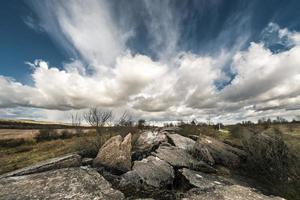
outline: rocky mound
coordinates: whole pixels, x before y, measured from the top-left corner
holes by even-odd
[[[147,131],[141,134],[133,146],[130,133],[124,139],[120,136],[116,136],[107,141],[101,148],[96,158],[83,158],[77,154],[72,154],[42,162],[30,167],[0,176],[0,199],[104,199],[139,199],[143,198],[158,199],[181,199],[192,200],[201,199],[208,200],[227,199],[236,200],[243,199],[247,200],[276,199],[283,199],[278,197],[272,197],[263,195],[251,188],[237,185],[235,181],[218,175],[218,168],[214,165],[221,165],[228,168],[237,168],[247,156],[245,152],[215,139],[207,137],[200,137],[196,141],[176,133],[172,130],[158,130],[154,131]]]

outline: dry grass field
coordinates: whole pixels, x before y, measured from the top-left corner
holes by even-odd
[[[75,129],[46,130],[40,131],[36,129],[31,130],[11,129],[0,129],[0,174],[1,174],[37,163],[37,162],[62,155],[73,152],[83,152],[89,156],[87,157],[94,157],[103,143],[111,137],[118,134],[124,135],[129,132],[134,133],[138,133],[139,129],[135,127],[112,127],[108,128],[102,128],[100,137],[94,129],[87,129],[77,134]],[[243,148],[243,138],[248,132],[239,125],[230,126],[226,126],[219,130],[215,127],[211,126],[202,126],[184,125],[179,133],[186,136],[191,135],[206,135],[231,144]],[[300,166],[298,160],[300,160],[300,124],[273,124],[268,127],[264,127],[257,125],[253,125],[247,128],[246,130],[254,130],[258,132],[275,129],[280,130],[284,142],[287,146],[293,158],[293,162],[290,166],[296,171],[296,175],[299,176]],[[270,191],[279,195],[289,197],[288,200],[299,194],[297,192],[298,182],[295,183],[285,184],[278,183],[273,185]],[[48,130],[55,135],[50,135],[51,137],[40,138],[36,137],[42,133],[47,133]],[[268,183],[261,182],[262,187],[268,187]],[[265,133],[273,135],[272,131]],[[136,138],[138,134],[134,134],[134,138]]]

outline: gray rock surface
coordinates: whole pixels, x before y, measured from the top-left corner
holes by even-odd
[[[235,167],[239,167],[242,159],[246,158],[246,152],[244,152],[244,151],[231,146],[215,139],[207,136],[202,136],[204,137],[199,138],[198,143],[204,146],[208,149],[214,160],[217,164],[221,164],[225,166],[233,168]]]
[[[2,178],[13,176],[18,176],[36,173],[57,169],[71,167],[79,167],[81,164],[81,156],[77,154],[69,154],[63,156],[54,158],[40,162],[36,164],[30,166],[14,171],[4,174],[0,176],[0,180]]]
[[[190,184],[204,191],[210,189],[227,185],[231,184],[230,183],[216,176],[195,171],[185,168],[184,168],[180,170],[180,171],[184,177],[188,180]]]
[[[83,158],[82,160],[82,164],[83,166],[92,165],[93,161],[93,158]]]
[[[134,150],[137,151],[144,152],[151,151],[153,147],[158,145],[162,143],[163,142],[167,142],[167,138],[164,132],[154,131],[146,131],[142,133],[141,134],[136,141],[134,145]]]
[[[127,171],[131,170],[131,151],[132,147],[131,145],[132,135],[129,133],[124,139],[119,135],[111,138],[101,147],[96,158],[95,158],[93,162],[93,166],[98,167],[102,166],[106,166],[114,169],[126,172]]]
[[[172,126],[174,127],[165,127],[161,129],[161,131],[172,132],[174,133],[175,132],[181,131],[179,130],[182,128],[178,127]]]
[[[198,135],[189,135],[187,136],[195,141],[197,141],[198,140],[200,136]]]
[[[142,183],[144,183],[148,185],[156,188],[160,188],[164,187],[173,183],[174,176],[174,171],[172,167],[166,162],[157,157],[151,156],[150,156],[140,161],[135,161],[133,167],[132,172],[128,172],[123,176],[128,179],[126,180],[129,181],[128,176],[132,179],[131,181],[142,180]],[[137,174],[139,178],[137,178],[136,174]],[[130,175],[127,174],[127,173],[131,173]]]
[[[193,148],[193,154],[195,154],[195,155],[198,159],[202,160],[211,165],[214,165],[215,163],[215,161],[213,157],[206,146],[201,143],[197,142],[196,142]]]
[[[195,142],[195,141],[190,138],[182,136],[178,134],[169,134],[171,133],[167,134],[167,136],[172,142],[177,147],[182,149],[189,150],[193,149]]]
[[[184,167],[202,171],[205,172],[216,172],[216,170],[207,164],[205,162],[196,160],[195,158],[191,156],[188,152],[183,149],[166,144],[162,144],[156,151],[156,152],[152,154],[154,155],[165,161],[171,165],[178,168],[182,168]]]
[[[253,189],[237,185],[233,185],[229,186],[219,187],[214,190],[211,190],[204,192],[200,190],[196,190],[194,189],[187,194],[185,198],[182,199],[185,200],[284,200],[283,198],[277,197],[272,197],[263,195],[256,192]]]
[[[108,182],[95,170],[88,168],[68,168],[64,169],[60,169],[34,174],[22,176],[4,178],[0,180],[0,199],[11,200],[34,200],[49,199],[61,200],[65,199],[80,200],[84,199],[87,200],[109,200],[113,199],[118,200],[124,199],[124,195],[119,191],[112,188],[109,182]]]

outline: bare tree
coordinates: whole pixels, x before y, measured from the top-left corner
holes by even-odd
[[[126,110],[121,116],[118,122],[118,125],[121,126],[132,126],[133,124],[132,117]]]
[[[82,131],[82,126],[81,128],[82,120],[82,116],[81,114],[77,112],[78,113],[72,113],[71,115],[72,125],[75,129],[77,134],[81,133]]]
[[[138,122],[138,128],[142,129],[145,125],[146,123],[147,122],[143,119],[139,119]]]
[[[102,127],[113,118],[112,111],[110,110],[103,110],[96,107],[92,107],[94,108],[90,108],[84,115],[84,117],[85,121],[93,127],[95,127],[98,134],[102,133],[101,132],[101,127]]]

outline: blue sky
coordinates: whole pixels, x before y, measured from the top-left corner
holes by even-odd
[[[91,106],[97,106],[118,111],[128,110],[137,118],[142,117],[155,121],[171,121],[181,118],[187,120],[194,118],[204,120],[210,115],[217,121],[231,122],[248,119],[254,120],[265,115],[273,117],[280,114],[288,118],[298,115],[300,106],[299,87],[295,87],[299,75],[297,59],[289,59],[298,49],[298,34],[300,27],[300,2],[296,0],[268,0],[264,1],[226,0],[150,1],[131,0],[109,1],[101,0],[75,1],[29,0],[23,1],[9,0],[0,2],[0,93],[0,118],[32,118],[50,120],[66,120],[67,113],[81,111]],[[259,62],[254,62],[253,55],[262,56]],[[257,71],[261,73],[256,82],[254,75]]]
[[[31,28],[25,23],[29,16],[35,15],[28,5],[22,1],[12,0],[10,1],[1,1],[0,6],[1,10],[0,15],[0,61],[0,74],[6,76],[12,77],[25,83],[30,81],[29,75],[31,74],[29,66],[25,65],[25,61],[32,61],[38,58],[42,58],[54,64],[59,66],[61,62],[68,59],[68,56],[52,41],[48,35],[42,32],[36,31]]]

